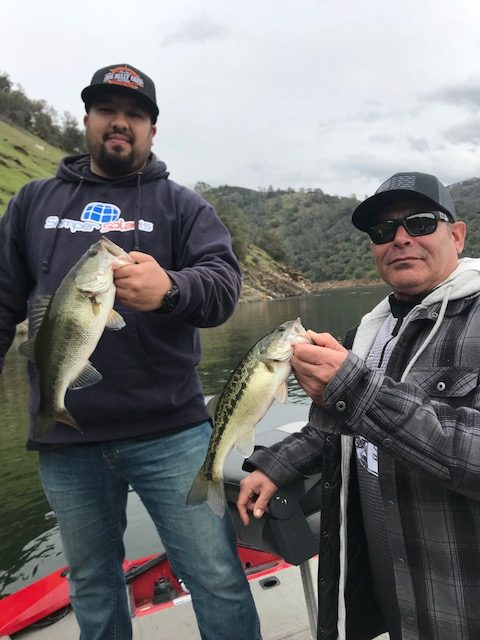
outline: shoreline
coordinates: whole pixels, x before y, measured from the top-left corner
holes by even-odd
[[[243,281],[239,303],[243,304],[251,302],[256,302],[280,299],[293,298],[308,295],[313,295],[325,291],[335,289],[342,289],[367,286],[376,286],[385,285],[382,279],[359,279],[335,280],[320,282],[311,282],[302,278],[301,280],[282,282],[276,282],[274,286],[272,282],[265,282],[263,283]]]

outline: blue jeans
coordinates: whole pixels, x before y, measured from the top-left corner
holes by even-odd
[[[207,505],[185,506],[188,491],[204,459],[211,431],[210,425],[204,422],[201,426],[148,441],[131,440],[55,448],[40,452],[40,477],[48,500],[57,518],[69,572],[71,601],[81,630],[80,640],[131,640],[132,634],[122,564],[125,554],[123,537],[126,526],[126,504],[129,484],[136,491],[155,524],[175,573],[182,578],[190,592],[201,635],[204,640],[257,640],[261,638],[258,618],[249,587],[236,552],[235,534],[228,510],[223,518],[216,516]]]

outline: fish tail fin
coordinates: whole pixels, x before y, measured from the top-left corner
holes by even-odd
[[[215,514],[220,517],[223,517],[226,507],[226,502],[223,479],[222,477],[219,481],[210,481],[208,485],[208,492],[207,503]]]
[[[201,468],[188,494],[186,502],[189,505],[196,505],[206,502],[215,514],[220,517],[224,516],[226,505],[226,501],[224,489],[223,478],[216,481],[207,479],[205,472]]]
[[[39,438],[44,436],[53,430],[56,426],[58,421],[69,425],[81,432],[82,430],[76,421],[66,409],[63,410],[54,414],[46,412],[39,411],[34,419],[33,430],[33,438]]]

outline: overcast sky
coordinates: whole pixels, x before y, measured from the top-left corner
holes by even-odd
[[[367,196],[388,176],[400,170],[416,170],[434,173],[446,184],[480,176],[480,0],[216,0],[83,0],[75,3],[64,0],[1,0],[0,69],[32,99],[43,99],[59,113],[70,112],[81,124],[84,111],[79,95],[97,68],[125,62],[141,68],[155,80],[160,113],[154,152],[166,162],[173,180],[191,186],[201,180],[215,186],[226,184],[254,188],[320,188],[328,194]]]

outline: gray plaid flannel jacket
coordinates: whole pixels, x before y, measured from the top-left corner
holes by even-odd
[[[375,334],[388,311],[386,300],[363,319],[356,335],[368,336],[363,346],[356,340],[352,352],[325,391],[326,410],[312,404],[308,423],[301,432],[293,434],[274,447],[256,450],[248,461],[268,475],[278,486],[285,486],[322,468],[324,484],[319,560],[319,608],[318,639],[336,640],[339,579],[338,544],[340,480],[340,451],[338,434],[361,435],[378,446],[379,477],[402,623],[402,640],[480,640],[480,260],[463,258],[456,272],[407,316],[384,375],[366,368],[364,358]],[[351,465],[348,528],[348,557],[345,593],[346,611],[346,638],[352,640],[371,639],[383,630],[369,586],[368,563],[358,561],[366,556],[355,482],[355,465]],[[445,295],[451,297],[441,312]]]

